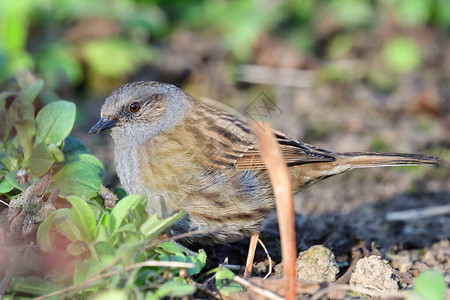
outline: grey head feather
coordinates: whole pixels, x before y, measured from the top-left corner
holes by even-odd
[[[187,94],[176,86],[169,84],[161,83],[153,81],[147,82],[141,81],[124,85],[114,90],[106,100],[102,108],[102,116],[115,117],[119,117],[122,110],[133,102],[141,99],[145,99],[155,94],[162,94],[164,99],[166,108],[164,114],[153,123],[147,122],[125,122],[111,129],[111,134],[115,142],[126,137],[127,140],[136,142],[139,144],[146,141],[147,139],[169,130],[178,124],[182,120],[186,113],[188,106]]]

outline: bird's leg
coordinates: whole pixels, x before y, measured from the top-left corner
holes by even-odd
[[[246,279],[250,277],[252,269],[255,252],[257,245],[259,237],[259,232],[252,235],[250,239],[249,248],[247,257],[246,264],[244,272],[244,279]]]

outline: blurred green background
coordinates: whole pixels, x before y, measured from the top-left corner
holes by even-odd
[[[68,0],[1,0],[0,5],[0,77],[2,82],[27,69],[46,80],[47,88],[69,96],[108,92],[119,84],[135,79],[163,80],[180,84],[208,81],[208,67],[218,64],[221,79],[230,84],[237,83],[236,70],[240,64],[248,64],[323,71],[324,79],[339,81],[366,80],[375,88],[386,90],[394,89],[397,76],[433,68],[444,73],[448,67],[448,41],[450,25],[450,6],[446,0],[420,0],[398,1],[393,0],[277,1],[220,1]],[[365,60],[362,70],[342,69],[337,62]]]
[[[39,100],[42,105],[61,98],[76,102],[78,108],[75,134],[89,140],[86,132],[99,116],[100,107],[107,95],[119,85],[136,80],[155,80],[177,84],[198,98],[203,96],[222,101],[242,112],[262,89],[283,112],[283,117],[272,121],[276,127],[302,139],[343,150],[355,149],[351,141],[337,142],[330,138],[337,132],[352,133],[361,143],[357,150],[429,151],[430,144],[448,146],[450,138],[444,134],[449,127],[450,31],[450,7],[447,0],[362,0],[244,1],[74,0],[0,0],[0,88],[4,90],[37,78],[45,79],[45,89]],[[412,134],[404,134],[403,129],[395,129],[405,141],[397,147],[398,135],[390,135],[378,128],[390,128],[401,121],[411,119]],[[101,145],[105,138],[96,136],[88,146]],[[418,143],[413,136],[418,129],[425,140]],[[375,135],[368,138],[357,134],[371,130]]]

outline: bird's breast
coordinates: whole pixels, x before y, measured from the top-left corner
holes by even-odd
[[[201,167],[196,161],[191,149],[187,148],[180,140],[167,138],[166,136],[152,138],[143,144],[138,150],[139,161],[136,180],[137,180],[137,186],[142,186],[149,197],[148,206],[149,211],[159,213],[162,217],[167,216],[174,212],[183,208],[179,206],[195,185],[201,171]]]
[[[122,143],[115,141],[114,152],[116,172],[119,179],[123,187],[128,194],[143,194],[146,192],[142,183],[140,179],[139,168],[140,160],[138,152],[138,145],[131,143]]]

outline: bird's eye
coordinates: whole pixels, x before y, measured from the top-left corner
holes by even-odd
[[[139,111],[140,109],[140,104],[137,102],[135,102],[131,104],[129,108],[130,112],[135,113]]]

